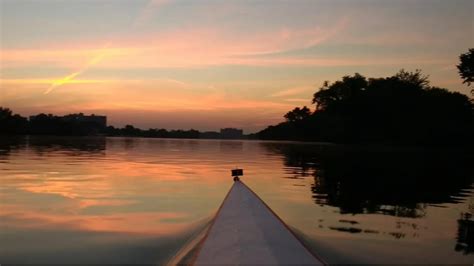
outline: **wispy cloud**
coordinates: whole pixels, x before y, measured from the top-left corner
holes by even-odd
[[[292,96],[300,94],[314,90],[314,87],[312,86],[304,86],[300,87],[295,87],[279,91],[276,92],[270,95],[272,97],[285,97]]]
[[[77,71],[70,74],[62,78],[55,80],[50,86],[43,94],[48,94],[58,87],[66,84],[74,82],[74,79],[104,59],[107,54],[107,50],[105,48],[111,44],[107,44],[97,55],[93,57],[81,68]],[[154,12],[161,6],[165,4],[169,0],[150,0],[147,5],[143,8],[136,18],[133,24],[132,23],[132,28],[135,28],[144,24],[150,20]]]
[[[166,79],[142,80],[100,80],[96,82],[92,80],[73,80],[69,85],[67,90],[59,90],[54,94],[48,95],[54,100],[55,106],[53,111],[62,111],[68,106],[72,108],[71,103],[74,103],[74,107],[86,110],[100,109],[105,110],[125,110],[162,111],[192,110],[197,111],[254,110],[270,108],[271,109],[285,110],[290,106],[282,101],[255,98],[249,95],[244,96],[238,93],[225,93],[220,87],[208,88],[204,85],[198,85],[165,78]],[[33,79],[31,80],[1,80],[2,82],[6,81],[5,92],[9,94],[19,90],[23,92],[21,100],[22,105],[39,108],[42,106],[38,100],[42,96],[38,89],[49,80]],[[50,105],[50,101],[42,103]],[[11,95],[10,100],[15,99]]]
[[[140,26],[142,26],[148,23],[153,17],[160,8],[170,2],[170,0],[149,0],[148,4],[143,7],[140,12],[137,16],[132,24],[132,28],[136,28]]]
[[[330,27],[321,27],[317,26],[310,28],[304,28],[296,30],[289,28],[283,28],[276,32],[272,32],[268,35],[259,36],[262,44],[267,45],[267,47],[261,47],[258,51],[250,52],[249,55],[261,55],[266,54],[281,53],[295,49],[302,49],[311,47],[328,41],[332,38],[343,32],[348,28],[349,20],[346,16],[335,20],[335,23]]]
[[[129,68],[130,67],[190,67],[216,65],[230,65],[235,64],[246,65],[297,64],[308,64],[307,59],[295,58],[261,58],[259,55],[309,47],[324,42],[345,29],[347,23],[346,19],[342,19],[331,28],[312,27],[304,28],[285,28],[256,33],[242,33],[236,34],[218,26],[211,28],[201,28],[197,27],[176,29],[129,38],[125,36],[113,38],[113,48],[109,48],[116,56],[107,60],[102,66]],[[3,54],[4,66],[9,67],[35,65],[39,64],[61,66],[68,66],[76,64],[86,55],[98,49],[90,48],[98,45],[92,41],[88,43],[83,43],[81,48],[77,46],[77,42],[54,47],[54,49],[4,50]],[[326,64],[320,60],[313,60],[312,64]]]
[[[310,103],[310,100],[309,99],[297,98],[288,98],[290,99],[285,99],[285,101],[290,102],[305,103]]]

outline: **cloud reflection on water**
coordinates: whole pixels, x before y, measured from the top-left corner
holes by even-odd
[[[467,231],[471,222],[459,221],[459,211],[465,211],[466,197],[472,197],[472,168],[464,156],[453,154],[427,159],[427,153],[376,153],[372,154],[340,152],[336,146],[244,141],[183,140],[161,139],[29,137],[6,141],[0,140],[1,201],[0,218],[1,237],[0,254],[1,262],[69,263],[73,262],[96,263],[149,263],[166,260],[203,226],[217,209],[232,183],[228,170],[236,166],[245,167],[246,174],[243,178],[286,222],[310,238],[312,245],[333,263],[393,261],[400,253],[407,254],[405,262],[421,262],[425,257],[408,248],[422,247],[423,252],[432,253],[433,260],[466,262],[470,258],[454,250],[454,246],[469,255],[472,241]],[[54,254],[56,248],[61,255]],[[450,178],[448,183],[442,181]]]

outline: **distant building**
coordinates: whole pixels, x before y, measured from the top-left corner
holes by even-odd
[[[105,116],[100,116],[92,114],[93,115],[85,115],[82,113],[78,113],[80,114],[71,114],[64,116],[60,117],[61,120],[68,122],[73,122],[81,124],[90,125],[88,126],[96,127],[100,129],[105,129],[107,126],[107,117]]]
[[[242,129],[230,128],[224,128],[220,130],[220,134],[222,139],[242,139],[243,137],[243,131]]]

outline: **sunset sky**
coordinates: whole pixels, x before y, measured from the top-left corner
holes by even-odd
[[[239,1],[199,0],[0,0],[0,106],[8,107],[25,116],[42,112],[58,114],[77,112],[103,114],[109,116],[109,124],[116,126],[131,124],[144,128],[153,127],[175,129],[217,130],[222,127],[239,127],[250,133],[281,121],[285,113],[296,106],[309,105],[312,95],[325,80],[334,81],[345,75],[357,72],[370,77],[390,76],[402,68],[409,70],[421,69],[429,75],[433,85],[468,94],[470,89],[461,83],[456,67],[460,55],[474,46],[474,1],[470,0],[277,0]]]

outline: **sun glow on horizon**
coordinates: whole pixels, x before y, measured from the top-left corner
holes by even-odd
[[[426,0],[415,0],[406,5],[396,1],[377,4],[367,1],[356,4],[350,1],[342,3],[325,0],[306,1],[256,2],[231,1],[202,3],[191,1],[167,0],[113,1],[99,0],[96,4],[80,1],[59,2],[51,0],[32,1],[19,6],[18,1],[4,0],[0,29],[2,33],[0,44],[1,53],[0,104],[25,113],[81,111],[113,113],[112,121],[125,121],[124,113],[142,112],[144,126],[156,124],[163,127],[178,126],[165,121],[182,121],[181,128],[188,128],[192,118],[183,116],[189,109],[196,113],[195,121],[201,116],[213,117],[228,114],[233,126],[255,131],[280,119],[287,111],[299,105],[309,105],[313,94],[326,79],[332,81],[357,72],[369,77],[381,77],[390,75],[403,68],[408,70],[421,69],[430,76],[434,85],[469,94],[471,90],[462,84],[455,67],[459,54],[467,50],[474,41],[464,30],[472,19],[469,11],[472,6],[469,0],[457,0],[453,3],[435,2],[426,7]],[[222,126],[216,122],[213,126],[199,129],[216,129]],[[164,113],[172,118],[157,117],[156,113]],[[412,12],[423,6],[423,12]],[[235,121],[235,113],[242,118]]]

